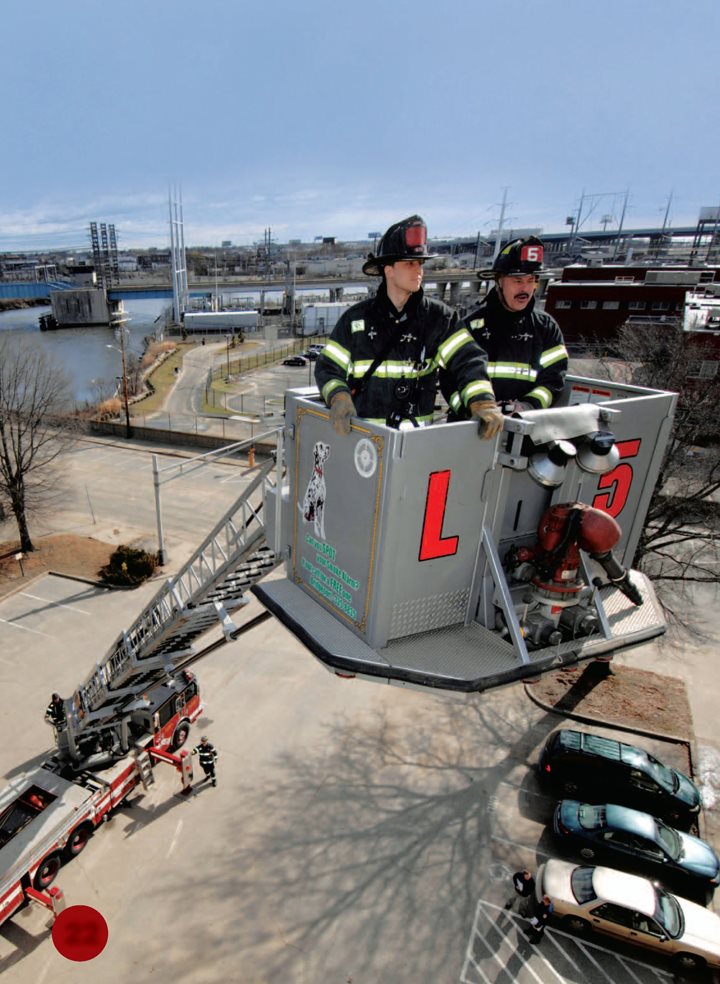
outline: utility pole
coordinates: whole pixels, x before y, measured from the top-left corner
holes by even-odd
[[[498,255],[499,254],[502,242],[502,233],[504,222],[507,203],[507,197],[508,187],[505,187],[503,193],[503,199],[501,205],[501,210],[492,261],[493,264]]]
[[[618,229],[617,237],[613,254],[613,260],[616,259],[621,239],[621,235],[629,197],[629,190],[626,190],[624,198],[623,206]]]
[[[126,424],[126,438],[130,438],[132,434],[130,420],[128,391],[127,370],[126,362],[125,339],[125,327],[121,324],[120,329],[121,357],[122,365],[122,377],[123,395]]]
[[[122,387],[126,426],[126,438],[130,438],[132,435],[130,420],[126,357],[125,342],[125,334],[126,330],[125,326],[121,324],[118,329],[120,338],[120,347],[119,351],[114,345],[107,344],[106,347],[120,352],[121,356],[122,372]]]
[[[582,213],[585,197],[585,192],[583,190],[577,212],[575,218],[574,224],[571,228],[571,234],[568,252],[569,252],[571,256],[574,248],[574,243],[579,231]]]

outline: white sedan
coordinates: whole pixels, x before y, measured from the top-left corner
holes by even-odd
[[[579,866],[558,859],[550,859],[539,868],[536,880],[536,892],[538,900],[546,893],[554,902],[554,914],[576,932],[597,931],[672,957],[681,968],[688,969],[706,966],[720,968],[720,916],[690,901],[676,897],[651,880],[606,867]]]

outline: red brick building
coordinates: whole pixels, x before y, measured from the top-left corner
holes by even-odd
[[[545,310],[558,321],[567,342],[572,346],[599,339],[606,340],[612,339],[621,325],[631,317],[646,317],[656,321],[664,317],[683,317],[687,292],[700,290],[712,283],[720,283],[720,267],[692,268],[686,267],[614,266],[590,266],[570,265],[563,270],[562,280],[550,282],[545,297]]]

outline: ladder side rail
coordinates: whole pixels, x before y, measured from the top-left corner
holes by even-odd
[[[80,690],[91,702],[103,688],[109,686],[128,666],[138,654],[133,652],[132,640],[147,625],[148,635],[143,644],[152,645],[167,629],[167,624],[178,615],[176,599],[184,599],[186,605],[193,603],[198,596],[210,590],[214,583],[223,579],[230,564],[239,561],[251,542],[257,542],[257,537],[250,541],[243,535],[254,519],[264,533],[258,510],[252,508],[248,514],[245,503],[257,490],[274,465],[272,460],[262,466],[253,480],[217,524],[179,573],[165,585],[149,603],[133,625],[118,639]],[[208,562],[207,552],[224,532],[231,547],[223,564],[218,565]],[[233,522],[238,512],[242,518],[239,529]],[[104,674],[104,679],[98,679],[99,672]],[[204,566],[206,574],[201,573]]]
[[[192,609],[177,613],[173,623],[166,626],[163,634],[155,639],[151,646],[147,646],[144,654],[133,654],[117,662],[111,674],[104,674],[101,666],[94,676],[93,685],[82,689],[82,705],[87,714],[78,724],[78,734],[89,722],[87,713],[100,709],[105,701],[120,687],[125,690],[133,676],[146,674],[149,668],[157,667],[159,683],[169,674],[178,671],[172,659],[173,633],[183,642],[183,652],[187,649],[187,636],[194,637],[206,632],[218,620],[213,601],[202,602]],[[229,570],[234,570],[235,560],[225,565],[204,588],[205,594],[210,594],[224,583]],[[245,545],[248,552],[255,552],[264,538],[264,529],[254,532],[253,539]],[[245,579],[247,587],[263,576],[270,564],[268,563]],[[147,689],[148,683],[144,680],[141,689]]]
[[[246,548],[246,542],[239,531],[227,538],[232,550],[222,565],[212,564],[208,558],[208,550],[212,555],[212,550],[223,533],[227,533],[228,528],[233,529],[233,520],[238,512],[245,518],[247,500],[256,491],[274,463],[271,461],[262,466],[259,473],[239,498],[216,525],[193,555],[175,577],[168,582],[151,601],[145,611],[128,631],[129,636],[146,613],[156,610],[169,591],[174,589],[187,604],[193,602],[199,592],[209,589],[208,578],[217,578],[222,575],[227,565],[240,559],[237,555],[242,553]],[[258,511],[253,509],[251,515],[262,528]],[[208,576],[201,575],[204,567]],[[197,587],[193,590],[193,583],[196,579]]]

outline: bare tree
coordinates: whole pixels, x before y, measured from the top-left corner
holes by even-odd
[[[67,417],[61,416],[70,406],[70,389],[67,376],[35,345],[0,336],[0,500],[14,516],[18,527],[21,551],[28,552],[34,550],[28,527],[28,516],[53,495],[56,487],[52,464],[65,447],[68,434]]]
[[[663,321],[629,322],[622,327],[612,347],[618,359],[600,358],[599,375],[648,387],[678,392],[678,403],[673,426],[660,474],[650,505],[634,562],[656,582],[689,582],[720,583],[720,548],[718,514],[720,483],[720,375],[710,375],[720,360],[720,343],[711,337],[684,333],[679,319],[668,319]]]

